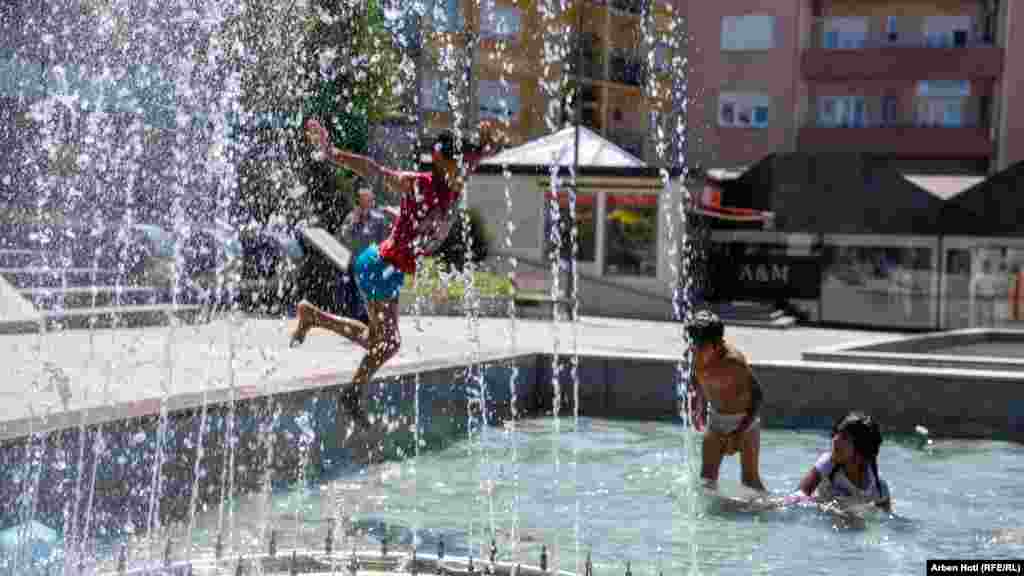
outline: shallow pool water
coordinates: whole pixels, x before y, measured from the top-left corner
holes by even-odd
[[[878,465],[894,496],[894,515],[875,514],[851,519],[814,508],[765,509],[741,506],[695,491],[683,429],[674,424],[581,419],[578,431],[564,418],[556,425],[552,418],[519,422],[515,431],[492,429],[480,440],[467,441],[411,461],[386,463],[339,475],[306,490],[273,495],[270,515],[258,497],[238,503],[239,532],[254,534],[267,522],[281,530],[280,545],[322,546],[327,517],[343,516],[347,535],[337,546],[376,545],[386,531],[391,549],[408,550],[415,530],[420,550],[434,554],[441,539],[449,555],[485,555],[493,533],[500,559],[538,564],[542,543],[546,545],[550,564],[574,571],[590,551],[595,574],[623,575],[628,560],[633,574],[686,574],[695,563],[701,574],[923,574],[926,558],[1007,558],[1024,556],[1019,511],[1024,503],[1024,447],[1008,443],[940,441],[924,449],[914,438],[886,439]],[[819,454],[830,446],[827,433],[765,430],[762,437],[761,475],[775,497],[790,493]],[[720,492],[726,495],[742,496],[737,458],[723,463]]]

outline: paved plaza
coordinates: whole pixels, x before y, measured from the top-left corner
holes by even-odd
[[[41,334],[0,335],[0,344],[7,360],[0,369],[0,439],[58,426],[60,412],[85,410],[90,422],[158,413],[160,399],[208,395],[208,399],[222,398],[233,385],[243,397],[345,382],[351,378],[362,356],[362,349],[328,332],[313,330],[301,348],[289,349],[286,341],[292,320],[236,318],[196,325],[115,330],[74,330]],[[577,323],[484,318],[474,327],[466,318],[442,316],[402,317],[403,349],[377,376],[383,378],[411,372],[527,354],[558,352],[665,359],[678,357],[682,349],[679,324],[583,316]],[[890,338],[892,334],[799,327],[784,330],[729,326],[726,333],[754,363],[773,361],[798,361],[802,352],[813,348]]]

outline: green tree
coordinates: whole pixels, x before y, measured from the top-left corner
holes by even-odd
[[[305,108],[304,115],[317,117],[324,123],[335,145],[356,153],[367,154],[370,128],[373,124],[401,114],[398,68],[403,60],[396,42],[395,31],[386,19],[378,0],[369,0],[364,4],[351,5],[327,0],[318,0],[307,24],[306,37],[306,68],[309,75],[320,79]],[[352,204],[353,176],[346,170],[318,167],[305,170],[316,180],[307,183],[310,191],[309,208],[328,229],[337,229]]]

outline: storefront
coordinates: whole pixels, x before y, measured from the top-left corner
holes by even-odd
[[[678,260],[679,249],[669,246],[669,225],[673,242],[678,243],[684,232],[678,208],[685,199],[678,178],[673,178],[667,188],[658,169],[650,166],[590,130],[581,127],[578,144],[572,127],[557,133],[505,151],[484,161],[472,178],[467,201],[481,212],[495,235],[495,252],[527,262],[547,264],[554,253],[560,253],[564,271],[573,255],[573,229],[579,273],[600,282],[667,299],[672,298],[673,262]],[[762,221],[768,216],[756,211],[738,210],[733,215],[720,206],[704,206],[703,211],[721,217]],[[575,214],[570,208],[571,191],[575,190]],[[580,300],[598,297],[580,290]],[[663,315],[671,315],[670,307],[661,305]],[[569,168],[576,165],[575,178],[570,178]],[[554,180],[550,169],[559,166]]]
[[[578,270],[581,274],[608,279],[627,286],[660,294],[667,292],[669,268],[664,258],[663,234],[665,197],[677,198],[677,190],[665,190],[656,170],[590,130],[581,127],[578,147],[573,128],[569,128],[509,150],[486,160],[471,178],[467,202],[481,212],[495,236],[496,253],[543,265],[560,249],[563,265],[571,258],[573,244],[571,223],[575,222]],[[570,194],[575,182],[575,215],[570,212]],[[569,178],[569,167],[578,166],[575,180]],[[551,170],[552,166],[559,167],[553,181]]]
[[[721,188],[751,205],[776,211],[775,230],[712,230],[710,260],[718,270],[709,284],[708,299],[769,301],[789,308],[811,322],[885,328],[933,330],[985,326],[1024,328],[1024,227],[1017,226],[1017,215],[1024,213],[1022,165],[1016,166],[943,200],[872,159],[845,157],[819,158],[790,156],[769,159]],[[761,282],[738,282],[751,269],[761,269]]]

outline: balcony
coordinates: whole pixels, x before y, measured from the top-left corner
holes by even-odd
[[[949,107],[949,99],[918,98],[915,102],[915,111],[895,110],[880,98],[842,98],[838,99],[822,99],[817,102],[817,117],[800,129],[798,144],[799,150],[807,152],[864,152],[906,158],[959,159],[986,159],[993,156],[995,149],[990,136],[990,122],[979,98],[966,98],[960,106]]]
[[[993,157],[994,145],[989,138],[989,131],[983,128],[969,127],[944,127],[888,126],[845,128],[815,127],[801,128],[799,136],[799,150],[805,152],[860,152],[904,158],[982,159]]]
[[[859,30],[838,30],[827,18],[816,22],[813,27],[811,46],[802,54],[802,74],[807,80],[828,81],[855,79],[943,79],[948,78],[991,79],[998,78],[1002,74],[1004,51],[988,37],[965,30],[950,31],[944,34],[925,34],[921,19],[899,22],[905,25],[900,29],[885,25]]]

